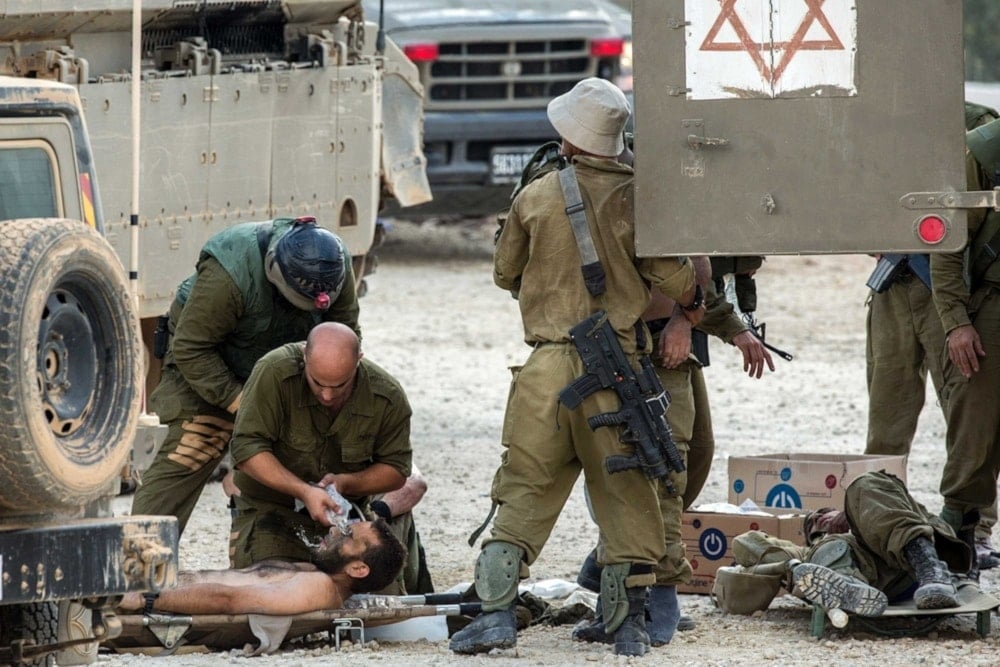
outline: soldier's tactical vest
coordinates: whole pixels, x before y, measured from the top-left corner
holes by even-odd
[[[264,255],[291,226],[292,218],[280,218],[272,221],[239,224],[220,232],[209,239],[201,251],[199,262],[212,256],[230,276],[242,295],[244,310],[236,327],[218,347],[218,352],[226,365],[242,383],[248,378],[254,365],[264,354],[281,345],[305,339],[312,327],[323,319],[319,311],[308,312],[298,309],[286,301],[265,276]],[[180,284],[176,301],[183,305],[196,281],[196,273]]]

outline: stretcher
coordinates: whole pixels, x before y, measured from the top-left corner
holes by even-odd
[[[168,655],[201,647],[205,650],[222,650],[243,649],[247,656],[273,653],[287,640],[326,632],[329,640],[338,650],[343,637],[357,637],[361,644],[365,642],[364,629],[422,617],[464,615],[473,616],[480,613],[480,603],[462,603],[458,594],[403,596],[359,595],[348,598],[343,608],[317,611],[291,616],[275,616],[259,614],[219,615],[189,615],[161,613],[120,615],[122,630],[120,635],[105,644],[117,652],[135,652],[154,655]]]
[[[857,624],[874,633],[894,636],[926,634],[943,619],[955,616],[975,614],[977,634],[982,638],[988,637],[991,630],[991,617],[994,611],[1000,608],[1000,599],[982,591],[975,582],[962,582],[957,585],[957,589],[960,606],[937,610],[918,609],[912,599],[890,605],[879,617],[864,617],[852,614],[846,614],[839,610],[840,614],[831,614],[820,605],[813,605],[810,628],[812,637],[821,638],[825,633],[828,616],[835,627],[844,627],[849,623]],[[909,619],[914,622],[901,629],[898,619]]]

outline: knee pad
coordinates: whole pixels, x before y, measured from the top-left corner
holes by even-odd
[[[488,543],[483,547],[475,567],[475,581],[476,591],[482,603],[483,612],[505,610],[516,598],[521,564],[525,553],[523,549],[507,542],[498,541]]]
[[[629,612],[629,602],[626,588],[650,586],[656,581],[650,565],[643,565],[631,563],[617,563],[604,566],[601,575],[600,601],[602,606],[601,610],[606,632],[611,635],[623,623]]]

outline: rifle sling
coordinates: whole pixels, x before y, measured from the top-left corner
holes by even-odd
[[[581,259],[581,268],[586,286],[591,296],[599,296],[605,292],[605,274],[596,251],[590,231],[586,208],[583,202],[575,172],[575,167],[571,164],[558,172],[565,204],[565,212],[569,218],[579,251]]]
[[[974,286],[980,282],[1000,254],[1000,213],[991,212],[987,217],[971,245],[973,255],[970,261],[970,274]],[[981,239],[985,239],[987,234],[991,234],[988,240],[979,245]]]

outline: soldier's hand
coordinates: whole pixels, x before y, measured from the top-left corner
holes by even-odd
[[[750,377],[761,378],[765,364],[772,373],[776,369],[771,354],[757,337],[748,330],[740,333],[732,338],[732,342],[741,352],[743,356],[743,369]]]
[[[957,367],[964,377],[971,378],[973,374],[979,371],[979,357],[985,357],[985,353],[980,336],[972,324],[958,327],[949,332],[947,338],[947,344],[950,361]]]
[[[674,368],[688,358],[691,350],[691,325],[685,317],[671,317],[663,331],[660,337],[660,353],[664,368]]]
[[[309,489],[305,491],[301,500],[308,511],[311,518],[322,525],[329,527],[331,523],[327,517],[328,511],[335,513],[339,512],[340,509],[336,502],[329,496],[323,487],[311,485]]]

